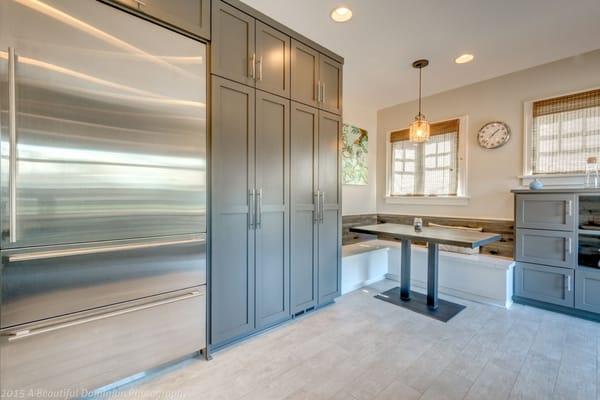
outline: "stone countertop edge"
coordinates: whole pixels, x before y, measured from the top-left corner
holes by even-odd
[[[512,189],[511,192],[519,194],[530,193],[583,193],[600,194],[600,188],[571,187],[545,187],[541,189],[533,190],[528,188],[524,188]]]

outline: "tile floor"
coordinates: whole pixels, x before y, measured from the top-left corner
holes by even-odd
[[[120,399],[174,399],[267,400],[274,399],[297,400],[360,400],[531,399],[598,400],[600,324],[516,304],[509,310],[461,300],[447,298],[467,305],[466,309],[446,324],[373,298],[375,294],[397,285],[391,281],[382,281],[368,288],[345,295],[332,305],[215,354],[212,361],[190,360],[111,394]]]

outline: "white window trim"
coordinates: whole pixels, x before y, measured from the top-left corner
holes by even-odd
[[[457,196],[411,196],[391,195],[392,165],[391,159],[392,155],[392,144],[390,140],[392,132],[404,129],[407,127],[396,128],[386,132],[386,194],[384,199],[387,204],[396,204],[451,205],[467,206],[469,202],[468,189],[468,115],[461,115],[463,116],[444,118],[431,123],[436,123],[459,119],[458,146],[458,157]]]
[[[555,174],[533,174],[532,163],[530,156],[532,152],[533,136],[533,104],[538,101],[546,100],[558,97],[570,95],[588,91],[600,89],[600,87],[595,87],[564,93],[558,94],[551,96],[529,100],[524,102],[523,149],[523,171],[522,175],[518,177],[521,181],[521,185],[527,186],[536,178],[540,179],[547,186],[570,186],[577,187],[584,186],[585,180],[585,174],[581,173]]]

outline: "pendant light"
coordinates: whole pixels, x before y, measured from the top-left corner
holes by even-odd
[[[430,134],[430,125],[427,121],[425,117],[421,112],[421,84],[422,68],[426,67],[429,63],[429,61],[425,59],[421,59],[413,62],[412,66],[419,69],[419,111],[416,117],[414,122],[410,124],[409,129],[409,138],[411,142],[420,143],[429,140]]]

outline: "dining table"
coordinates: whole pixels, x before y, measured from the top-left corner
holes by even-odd
[[[380,224],[350,227],[350,232],[373,235],[399,241],[401,242],[400,287],[395,287],[376,296],[377,298],[385,301],[431,317],[441,321],[446,322],[463,310],[466,306],[440,299],[438,295],[439,279],[439,267],[440,245],[450,245],[473,249],[500,240],[501,234],[454,228],[425,226],[419,229],[411,225],[390,223],[382,223]],[[413,241],[427,244],[427,295],[411,290],[411,247]]]

